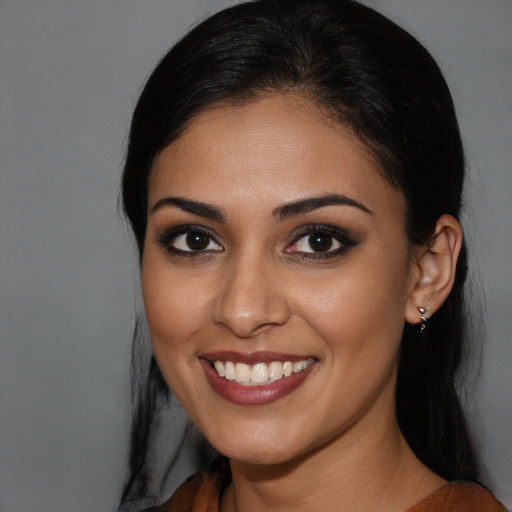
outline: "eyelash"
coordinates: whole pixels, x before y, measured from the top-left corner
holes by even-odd
[[[300,254],[302,258],[310,260],[317,259],[324,259],[339,256],[341,255],[349,249],[357,245],[357,242],[344,230],[340,228],[328,225],[312,225],[301,231],[291,244],[290,243],[284,251],[290,254]],[[339,245],[339,247],[322,252],[317,252],[313,251],[309,252],[299,251],[293,251],[289,250],[289,247],[294,245],[303,239],[314,235],[326,235],[331,238],[331,245],[335,240]]]
[[[222,248],[221,244],[216,239],[212,232],[208,229],[202,226],[196,225],[180,225],[166,230],[156,235],[156,242],[172,255],[176,255],[188,257],[199,257],[216,253],[222,250],[183,250],[178,248],[173,245],[180,236],[187,235],[194,233],[202,234],[208,238],[210,243],[212,242]]]
[[[356,246],[357,242],[344,230],[330,225],[312,225],[301,229],[300,233],[293,240],[284,250],[285,253],[292,255],[298,255],[306,260],[325,259],[339,256],[352,247]],[[194,258],[208,256],[213,254],[222,252],[224,249],[218,241],[212,231],[200,225],[180,225],[163,231],[156,236],[156,242],[172,255]],[[323,235],[331,238],[331,245],[335,242],[340,245],[334,249],[329,249],[324,252],[307,251],[296,251],[289,249],[303,240],[314,235]],[[211,249],[185,250],[175,247],[176,240],[183,235],[189,235],[195,233],[203,235],[208,239],[208,245],[213,243],[220,247],[220,249]]]

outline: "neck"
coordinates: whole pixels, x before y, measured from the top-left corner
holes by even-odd
[[[380,423],[374,424],[371,415],[337,436],[327,444],[283,464],[269,466],[248,464],[234,460],[230,461],[233,480],[223,495],[221,512],[250,512],[264,510],[276,512],[293,510],[297,512],[316,510],[354,512],[364,510],[368,512],[403,512],[417,503],[443,485],[445,481],[425,467],[413,454],[402,435],[393,413],[385,422],[379,417]]]

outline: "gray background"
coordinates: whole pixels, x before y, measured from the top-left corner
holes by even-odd
[[[0,379],[0,509],[4,512],[101,512],[115,509],[124,472],[129,417],[128,376],[131,331],[135,308],[136,258],[131,240],[116,211],[117,186],[131,111],[143,81],[168,46],[198,19],[234,1],[196,0],[0,0]],[[486,480],[508,507],[512,507],[512,350],[511,345],[512,163],[512,1],[506,0],[370,0],[366,1],[411,30],[439,60],[453,91],[469,158],[471,185],[466,194],[471,207],[467,216],[468,233],[486,298],[487,329],[479,384],[470,388],[471,414],[477,424],[476,435],[488,470]]]

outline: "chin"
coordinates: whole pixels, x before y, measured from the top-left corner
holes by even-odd
[[[240,450],[232,449],[234,450],[225,450],[221,453],[231,460],[250,465],[267,466],[277,466],[285,464],[296,458],[296,456],[292,456],[290,453],[278,452],[267,450],[260,451],[252,449]]]
[[[277,432],[270,427],[266,429],[260,426],[257,432],[251,432],[243,435],[239,429],[236,434],[232,432],[220,437],[214,436],[209,438],[212,445],[223,455],[232,460],[246,464],[266,466],[276,466],[286,464],[298,459],[305,454],[315,450],[315,447],[311,445],[311,440],[305,439],[300,436],[295,436],[287,429]]]
[[[263,465],[279,465],[290,461],[297,457],[301,452],[290,443],[290,439],[283,440],[278,436],[273,436],[269,435],[270,429],[265,433],[264,431],[257,434],[241,435],[239,434],[215,439],[209,438],[211,443],[217,451],[230,459],[238,461],[246,464]]]

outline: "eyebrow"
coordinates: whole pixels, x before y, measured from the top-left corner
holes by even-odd
[[[212,205],[197,201],[178,197],[165,197],[156,202],[150,211],[153,213],[165,207],[172,206],[201,217],[207,218],[225,224],[226,220],[224,215],[220,209]]]
[[[354,207],[368,214],[373,214],[367,207],[355,200],[343,195],[337,194],[328,194],[320,196],[307,198],[283,204],[274,209],[273,214],[274,218],[279,221],[283,221],[290,217],[310,212],[323,207],[330,206],[347,206]],[[165,197],[156,202],[150,211],[153,213],[165,207],[175,207],[198,216],[206,218],[222,223],[226,223],[226,218],[220,209],[215,206],[203,202],[177,197]]]
[[[367,207],[355,200],[344,195],[336,194],[327,194],[322,196],[306,198],[301,200],[282,204],[273,211],[273,215],[277,220],[282,221],[293,216],[310,212],[323,207],[330,206],[347,206],[354,207],[368,214],[374,214]]]

